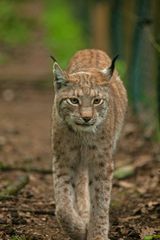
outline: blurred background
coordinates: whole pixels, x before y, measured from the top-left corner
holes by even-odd
[[[120,142],[115,157],[115,168],[113,184],[111,207],[110,239],[114,240],[121,239],[133,240],[160,239],[160,122],[160,0],[43,0],[0,0],[0,239],[7,240],[63,240],[68,239],[61,230],[55,218],[52,177],[51,124],[51,112],[53,101],[53,77],[52,70],[53,62],[49,55],[54,56],[63,69],[67,68],[67,63],[75,52],[84,48],[98,48],[106,51],[111,58],[119,53],[119,58],[116,63],[116,67],[127,89],[129,100],[129,108]]]
[[[19,88],[27,86],[37,85],[45,88],[52,85],[52,63],[49,57],[51,54],[56,58],[61,66],[65,68],[71,56],[78,50],[84,48],[98,48],[106,51],[112,57],[119,53],[119,59],[117,63],[117,67],[122,79],[127,87],[130,103],[134,112],[145,126],[159,138],[160,110],[160,15],[160,1],[156,0],[81,0],[77,1],[71,0],[0,0],[0,85],[1,89],[9,90],[5,95],[9,98],[13,96],[12,91],[13,85],[18,84]]]

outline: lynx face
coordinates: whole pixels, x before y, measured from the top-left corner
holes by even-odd
[[[65,76],[65,84],[59,89],[57,89],[55,100],[59,115],[62,120],[71,128],[76,131],[80,131],[95,132],[97,128],[104,120],[106,118],[108,105],[108,88],[105,80],[104,84],[100,85],[95,80],[95,74],[78,73],[80,74],[72,74],[69,76]],[[104,78],[103,74],[101,73],[97,74],[97,81],[99,77]]]

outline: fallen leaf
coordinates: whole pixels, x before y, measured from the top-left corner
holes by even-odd
[[[121,167],[115,170],[114,175],[115,178],[120,179],[124,179],[134,175],[134,170],[135,170],[133,166],[131,165],[127,165],[123,167]]]

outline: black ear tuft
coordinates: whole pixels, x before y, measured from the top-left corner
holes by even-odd
[[[108,69],[110,72],[111,77],[113,73],[114,72],[115,64],[116,61],[119,56],[120,55],[116,55],[113,59],[109,68]]]
[[[116,55],[113,59],[110,66],[102,70],[101,72],[106,76],[107,80],[110,80],[113,74],[115,66],[115,63],[119,55]]]
[[[50,58],[54,61],[52,62],[57,62],[55,58],[51,55],[50,54]]]

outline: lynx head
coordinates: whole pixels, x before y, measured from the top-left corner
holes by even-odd
[[[102,70],[91,68],[86,71],[82,72],[83,71],[69,74],[61,69],[57,62],[54,62],[53,68],[54,78],[54,84],[55,96],[54,103],[58,114],[62,121],[75,131],[95,132],[99,125],[101,125],[106,118],[109,106],[109,85],[114,69],[114,64],[117,56],[112,62],[110,67]]]

